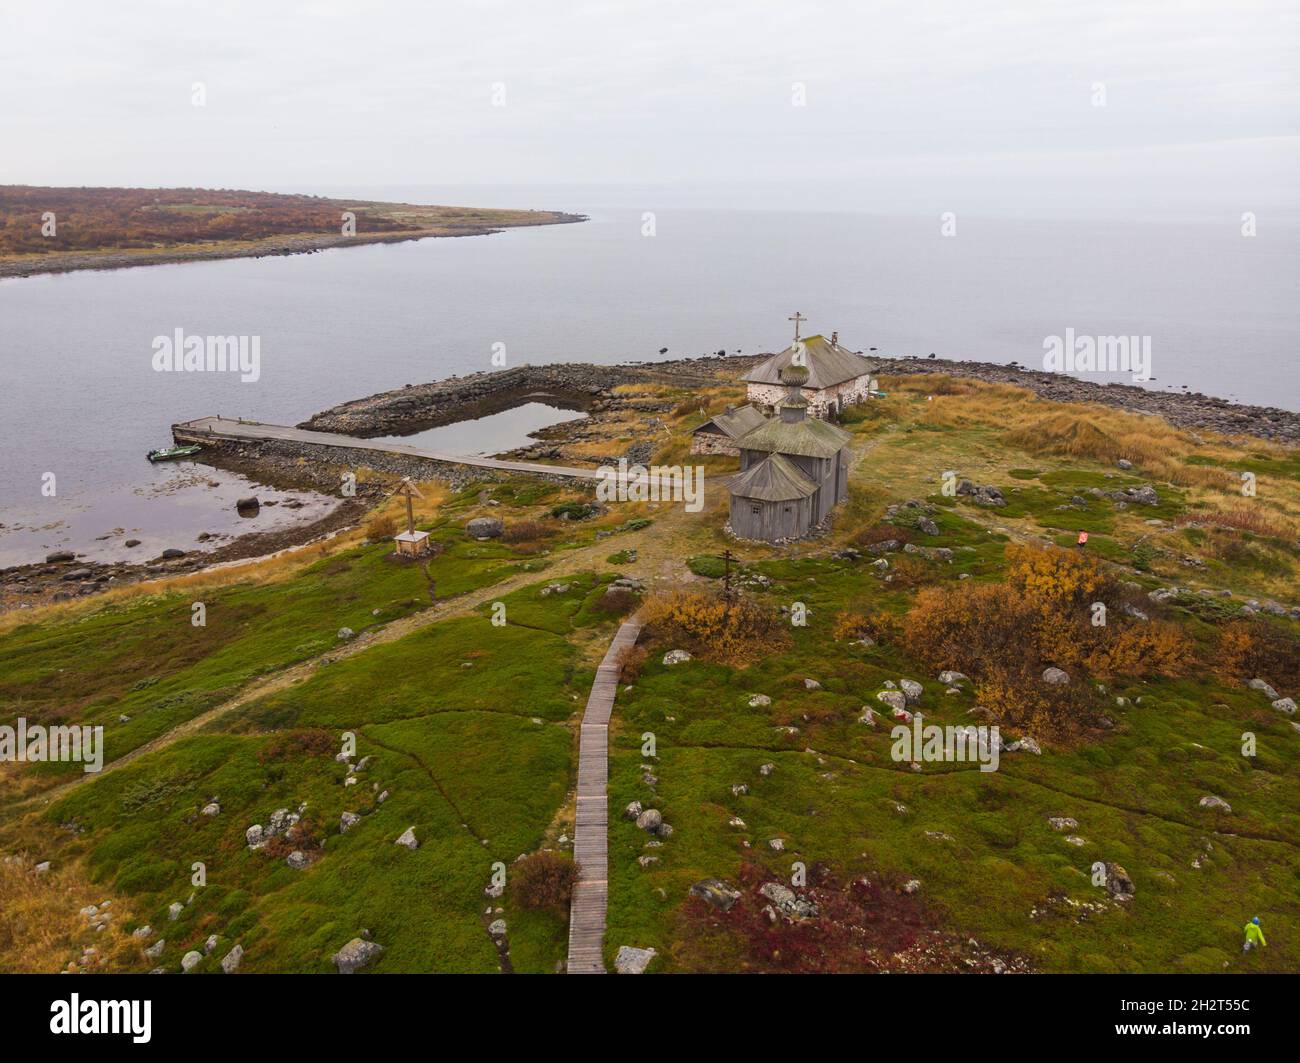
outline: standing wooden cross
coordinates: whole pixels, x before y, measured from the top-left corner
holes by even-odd
[[[722,557],[724,564],[724,599],[730,601],[732,596],[731,587],[730,571],[731,563],[735,558],[729,549],[725,549]]]
[[[412,499],[417,498],[424,499],[409,477],[404,477],[392,494],[402,496],[406,499],[407,519],[407,534],[415,532],[414,525]]]
[[[794,322],[795,326],[794,338],[794,342],[798,343],[800,336],[800,323],[807,320],[801,313],[796,311],[794,315],[788,318],[788,320]]]

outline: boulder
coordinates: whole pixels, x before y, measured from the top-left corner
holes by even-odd
[[[1039,745],[1032,737],[1026,736],[1008,744],[1004,747],[1007,752],[1018,752],[1022,751],[1031,753],[1037,755],[1041,755],[1041,749]]]
[[[70,562],[75,560],[75,553],[72,551],[57,551],[47,554],[45,559],[47,563],[53,563]]]
[[[662,814],[657,809],[646,809],[636,817],[635,824],[637,828],[652,834],[658,832],[663,824]]]
[[[761,765],[759,770],[761,775],[765,777],[771,775],[775,769],[775,765],[772,763],[766,763]]]
[[[345,833],[353,826],[360,822],[361,818],[359,814],[345,810],[341,815],[340,822],[340,833]]]
[[[624,818],[634,821],[638,819],[644,810],[641,802],[634,800],[627,805],[624,811]]]
[[[1272,708],[1287,715],[1294,715],[1296,712],[1296,703],[1292,698],[1287,697],[1271,701]]]
[[[944,670],[939,673],[937,678],[939,682],[947,686],[955,686],[963,681],[969,681],[968,676],[961,672],[949,670]]]
[[[221,812],[220,805],[216,802],[211,802],[203,807],[200,814],[207,816],[216,816]]]
[[[414,826],[411,826],[396,839],[395,844],[405,847],[411,850],[417,849],[419,845],[415,835]]]
[[[923,693],[923,688],[921,684],[913,680],[907,679],[901,679],[899,685],[905,697],[907,702],[912,703],[919,701]]]
[[[1261,678],[1256,677],[1249,681],[1248,688],[1263,692],[1270,700],[1278,699],[1280,696],[1274,688]]]
[[[691,654],[684,650],[679,649],[675,649],[668,652],[663,658],[663,665],[670,666],[688,662],[692,659]]]
[[[241,945],[236,944],[221,961],[221,968],[224,974],[232,974],[237,970],[242,960],[244,950]]]
[[[713,878],[699,881],[690,887],[689,893],[700,898],[713,907],[724,912],[729,911],[740,898],[742,893],[721,880]]]
[[[821,689],[821,685],[819,681],[809,678],[805,678],[803,682],[806,689],[809,690],[816,690]]]
[[[472,537],[478,539],[498,538],[503,534],[503,523],[500,519],[493,517],[477,517],[466,523],[466,533]]]
[[[1125,870],[1120,865],[1113,863],[1105,863],[1105,885],[1108,892],[1118,901],[1127,901],[1135,895],[1135,886]]]
[[[748,702],[748,706],[752,708],[768,707],[773,703],[769,696],[761,694],[756,694],[751,696]]]
[[[1048,667],[1042,674],[1042,681],[1050,685],[1068,685],[1070,681],[1069,675],[1060,668],[1052,667]]]
[[[638,975],[643,973],[657,954],[654,948],[641,949],[629,946],[620,946],[615,958],[615,969],[618,974],[629,974]]]
[[[1049,817],[1048,821],[1050,825],[1054,830],[1059,831],[1072,830],[1078,827],[1078,821],[1071,817]]]
[[[293,850],[286,858],[286,863],[292,868],[299,870],[307,868],[311,862],[307,855],[302,850]]]
[[[881,702],[895,711],[901,711],[905,709],[907,702],[907,697],[903,692],[895,690],[884,690],[877,693],[876,697]]]
[[[170,921],[176,921],[184,909],[184,905],[179,902],[173,902],[168,909],[168,916]]]
[[[371,941],[358,937],[350,941],[332,957],[340,974],[350,974],[376,960],[384,950],[383,946]]]
[[[488,932],[494,939],[503,938],[507,935],[508,928],[505,920],[498,918],[490,923],[488,927]]]
[[[213,934],[208,937],[204,946],[204,951],[205,955],[209,955],[216,949],[219,939],[217,935]]]
[[[186,953],[182,959],[181,964],[183,973],[188,973],[194,969],[202,961],[203,957],[202,953],[193,950]]]
[[[152,945],[144,949],[144,955],[151,960],[156,960],[161,956],[165,946],[165,939],[160,939]]]
[[[1208,808],[1226,813],[1231,813],[1232,809],[1229,803],[1223,799],[1215,795],[1204,795],[1199,802],[1199,807],[1204,808]]]
[[[341,641],[346,641],[351,639],[355,636],[355,632],[349,627],[346,626],[339,629],[337,633],[337,638]]]
[[[236,503],[236,507],[237,511],[254,511],[260,509],[260,502],[256,495],[244,498],[238,499]]]

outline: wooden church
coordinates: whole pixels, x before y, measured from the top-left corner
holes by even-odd
[[[836,504],[848,498],[849,433],[825,420],[809,416],[809,400],[802,394],[809,383],[809,367],[790,363],[780,370],[779,380],[786,390],[776,406],[778,413],[734,441],[740,456],[740,472],[729,479],[731,530],[739,538],[772,542],[804,537],[825,521]]]
[[[746,383],[748,403],[764,412],[774,412],[784,396],[781,372],[790,365],[803,365],[809,372],[803,389],[808,405],[808,414],[818,419],[835,420],[844,408],[867,401],[875,387],[874,366],[866,358],[842,345],[836,331],[829,339],[819,334],[801,339],[799,326],[806,319],[797,311],[790,319],[795,325],[794,340],[790,346],[757,364],[740,379]]]

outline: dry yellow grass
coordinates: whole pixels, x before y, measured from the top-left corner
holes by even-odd
[[[41,875],[34,872],[32,859],[21,854],[0,863],[0,973],[55,973],[68,969],[71,962],[86,971],[135,964],[139,957],[139,945],[123,928],[131,913],[119,907],[122,901],[89,881],[77,865],[55,868]],[[101,906],[109,900],[111,917],[105,929],[96,931],[80,910],[92,905]],[[96,950],[93,954],[82,952],[88,945]]]

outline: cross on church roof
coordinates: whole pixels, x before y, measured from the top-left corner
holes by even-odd
[[[787,319],[795,323],[794,342],[797,343],[800,338],[800,323],[807,320],[801,313],[796,311],[795,314]]]

